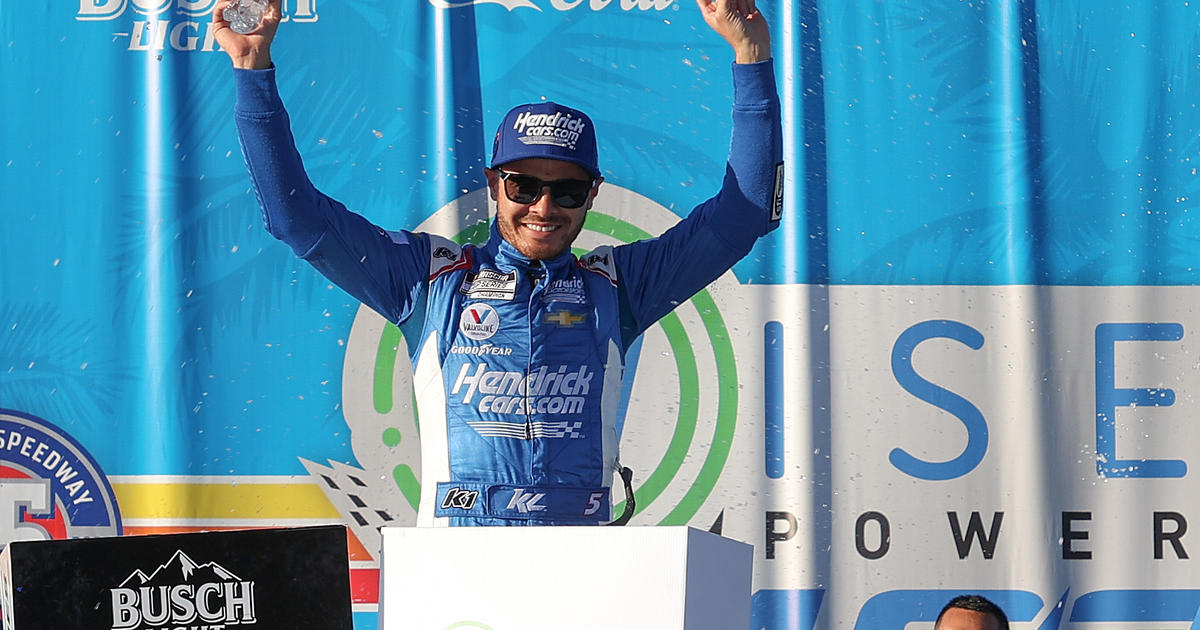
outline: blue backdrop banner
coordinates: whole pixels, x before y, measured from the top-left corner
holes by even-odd
[[[645,334],[629,359],[637,369],[622,407],[622,459],[638,472],[636,525],[722,525],[723,534],[755,545],[754,629],[929,627],[944,601],[963,591],[987,593],[1020,628],[1200,628],[1200,580],[1187,521],[1200,517],[1193,456],[1200,441],[1200,350],[1189,341],[1200,320],[1200,4],[1194,1],[1032,0],[759,0],[771,29],[786,144],[785,221],[730,272]],[[420,468],[409,369],[400,332],[320,276],[264,230],[233,125],[233,73],[209,26],[215,0],[0,2],[0,541],[343,522],[349,527],[356,629],[376,628],[379,525],[414,523]],[[719,188],[729,147],[732,55],[689,0],[283,0],[285,18],[271,51],[299,150],[315,186],[387,229],[420,229],[471,241],[489,212],[483,172],[499,120],[514,104],[550,99],[586,111],[595,121],[605,182],[579,244],[621,243],[659,233]],[[353,493],[348,479],[375,479]]]

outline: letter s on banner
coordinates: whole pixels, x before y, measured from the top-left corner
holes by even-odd
[[[984,338],[977,330],[960,322],[945,320],[930,320],[913,325],[903,332],[894,344],[891,361],[893,374],[900,385],[914,396],[957,417],[967,428],[968,442],[960,455],[946,462],[928,462],[921,460],[898,448],[892,450],[889,459],[896,468],[908,475],[924,480],[948,480],[963,476],[978,466],[986,453],[988,442],[988,428],[982,413],[966,399],[919,376],[912,367],[911,360],[914,351],[921,342],[935,338],[954,339],[975,350],[983,346]]]

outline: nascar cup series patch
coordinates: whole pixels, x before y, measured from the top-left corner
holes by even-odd
[[[460,288],[461,293],[475,299],[514,300],[517,284],[517,270],[507,273],[503,273],[493,269],[483,268],[474,274],[469,273]]]

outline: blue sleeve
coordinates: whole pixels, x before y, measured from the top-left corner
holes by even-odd
[[[779,100],[775,85],[773,62],[768,60],[757,64],[733,64],[734,89],[733,128],[730,154],[721,189],[716,195],[698,206],[686,217],[659,237],[617,247],[614,251],[622,310],[623,337],[627,348],[637,335],[727,271],[750,251],[757,239],[779,225],[782,194],[782,137]]]
[[[429,241],[426,235],[379,228],[315,188],[308,178],[291,132],[289,120],[276,86],[275,68],[265,70],[234,70],[236,90],[235,122],[245,159],[267,231],[291,247],[295,254],[309,262],[324,276],[393,323],[405,322],[413,313],[425,311],[418,305],[427,288],[429,261]]]

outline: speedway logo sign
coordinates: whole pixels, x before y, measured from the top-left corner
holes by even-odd
[[[115,496],[103,472],[90,454],[68,434],[46,420],[16,411],[0,409],[0,545],[19,540],[41,540],[121,534],[121,520]]]

